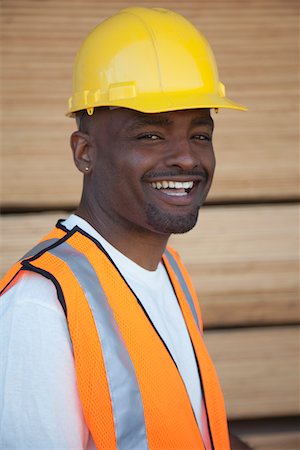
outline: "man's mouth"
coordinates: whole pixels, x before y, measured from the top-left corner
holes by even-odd
[[[193,181],[180,181],[166,180],[163,180],[159,181],[151,182],[151,186],[155,189],[160,190],[166,194],[172,196],[177,196],[179,197],[188,195],[196,183]]]

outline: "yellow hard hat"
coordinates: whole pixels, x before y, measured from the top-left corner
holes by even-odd
[[[161,8],[130,7],[122,10],[99,25],[87,36],[78,52],[75,63],[73,78],[73,94],[69,101],[68,116],[72,117],[76,111],[85,110],[92,115],[94,107],[107,106],[114,106],[128,108],[149,113],[198,108],[228,108],[242,110],[247,109],[225,97],[225,87],[219,80],[215,59],[208,42],[187,19],[172,11]]]

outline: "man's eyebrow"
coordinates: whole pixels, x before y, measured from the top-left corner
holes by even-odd
[[[191,123],[193,126],[198,125],[208,125],[213,128],[214,126],[214,122],[212,118],[210,117],[197,117],[193,119]]]
[[[173,122],[169,119],[165,117],[159,116],[153,116],[149,115],[149,116],[142,117],[144,116],[138,117],[128,126],[129,131],[130,130],[135,129],[140,127],[149,125],[162,126],[171,126]]]
[[[173,125],[173,121],[166,117],[156,115],[150,116],[152,115],[146,116],[140,116],[135,118],[132,123],[130,123],[127,129],[130,130],[134,130],[140,127],[152,125],[157,126],[162,126],[169,127]],[[212,117],[203,117],[199,116],[194,118],[191,122],[191,126],[204,125],[208,125],[213,128],[214,124]]]

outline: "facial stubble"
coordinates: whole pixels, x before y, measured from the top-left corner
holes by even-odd
[[[154,230],[160,233],[167,234],[180,234],[185,233],[191,230],[196,224],[198,219],[199,211],[199,207],[195,207],[194,210],[187,214],[170,214],[163,212],[153,204],[148,204],[146,208],[146,216],[148,225]]]

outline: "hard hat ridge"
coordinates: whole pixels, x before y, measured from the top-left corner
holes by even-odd
[[[129,108],[148,113],[197,108],[216,108],[247,109],[226,98],[224,85],[219,81],[217,68],[212,50],[203,35],[184,17],[172,11],[161,8],[130,7],[105,20],[93,30],[84,41],[76,57],[73,78],[73,94],[69,101],[69,116],[80,110],[86,109],[89,114],[93,114],[93,108],[101,106],[115,106]]]

